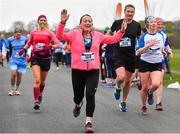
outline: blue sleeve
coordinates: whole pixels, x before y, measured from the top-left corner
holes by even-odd
[[[8,48],[9,50],[10,46],[11,41],[9,37],[7,40],[7,50]]]
[[[163,45],[168,46],[169,44],[168,36],[165,41],[165,44]]]
[[[9,45],[9,43],[7,39],[4,40],[5,44],[5,48],[7,49]]]
[[[141,38],[140,36],[139,42],[138,40],[137,50],[143,47],[144,47],[145,43],[144,40],[145,34],[143,34]]]
[[[0,50],[2,50],[2,41],[0,39]]]

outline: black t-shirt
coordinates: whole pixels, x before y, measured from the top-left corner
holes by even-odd
[[[115,55],[119,53],[123,54],[123,55],[125,54],[127,56],[135,56],[135,48],[137,40],[136,40],[141,34],[141,27],[139,23],[133,20],[130,24],[127,25],[127,28],[123,37],[120,41],[120,42],[114,45],[114,53]],[[117,32],[121,27],[121,25],[123,21],[123,19],[118,20],[114,21],[113,25],[112,23],[111,30],[112,32],[116,31]]]

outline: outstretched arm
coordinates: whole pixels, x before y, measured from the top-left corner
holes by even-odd
[[[64,33],[65,23],[66,25],[67,20],[68,20],[70,15],[68,13],[67,15],[67,10],[63,9],[61,12],[61,18],[60,16],[61,20],[56,30],[56,34],[57,38],[61,40],[68,41],[70,40],[70,35],[68,33]]]

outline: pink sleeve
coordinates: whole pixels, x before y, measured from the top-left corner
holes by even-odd
[[[56,36],[53,32],[50,31],[51,40],[53,40],[54,44],[59,44],[59,42]]]
[[[67,42],[71,41],[71,34],[70,33],[66,33],[64,32],[65,24],[62,24],[60,22],[56,30],[56,35],[59,40],[60,40],[69,41]]]
[[[113,44],[119,42],[122,37],[123,37],[124,33],[123,33],[119,31],[113,36],[109,35],[106,35],[102,34],[102,39],[101,43],[104,44]]]
[[[29,48],[33,43],[33,35],[31,31],[30,36],[27,43],[28,47]]]

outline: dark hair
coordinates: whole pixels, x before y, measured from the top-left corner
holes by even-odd
[[[134,8],[135,9],[134,5],[130,4],[127,4],[124,9],[125,12],[127,8],[130,7]]]
[[[38,22],[41,18],[45,18],[47,21],[47,17],[44,15],[40,15],[38,18]]]
[[[84,14],[80,19],[80,24],[82,21],[83,17],[88,16],[92,19],[92,17],[88,14]]]
[[[15,28],[14,33],[22,33],[22,29],[18,28]]]

